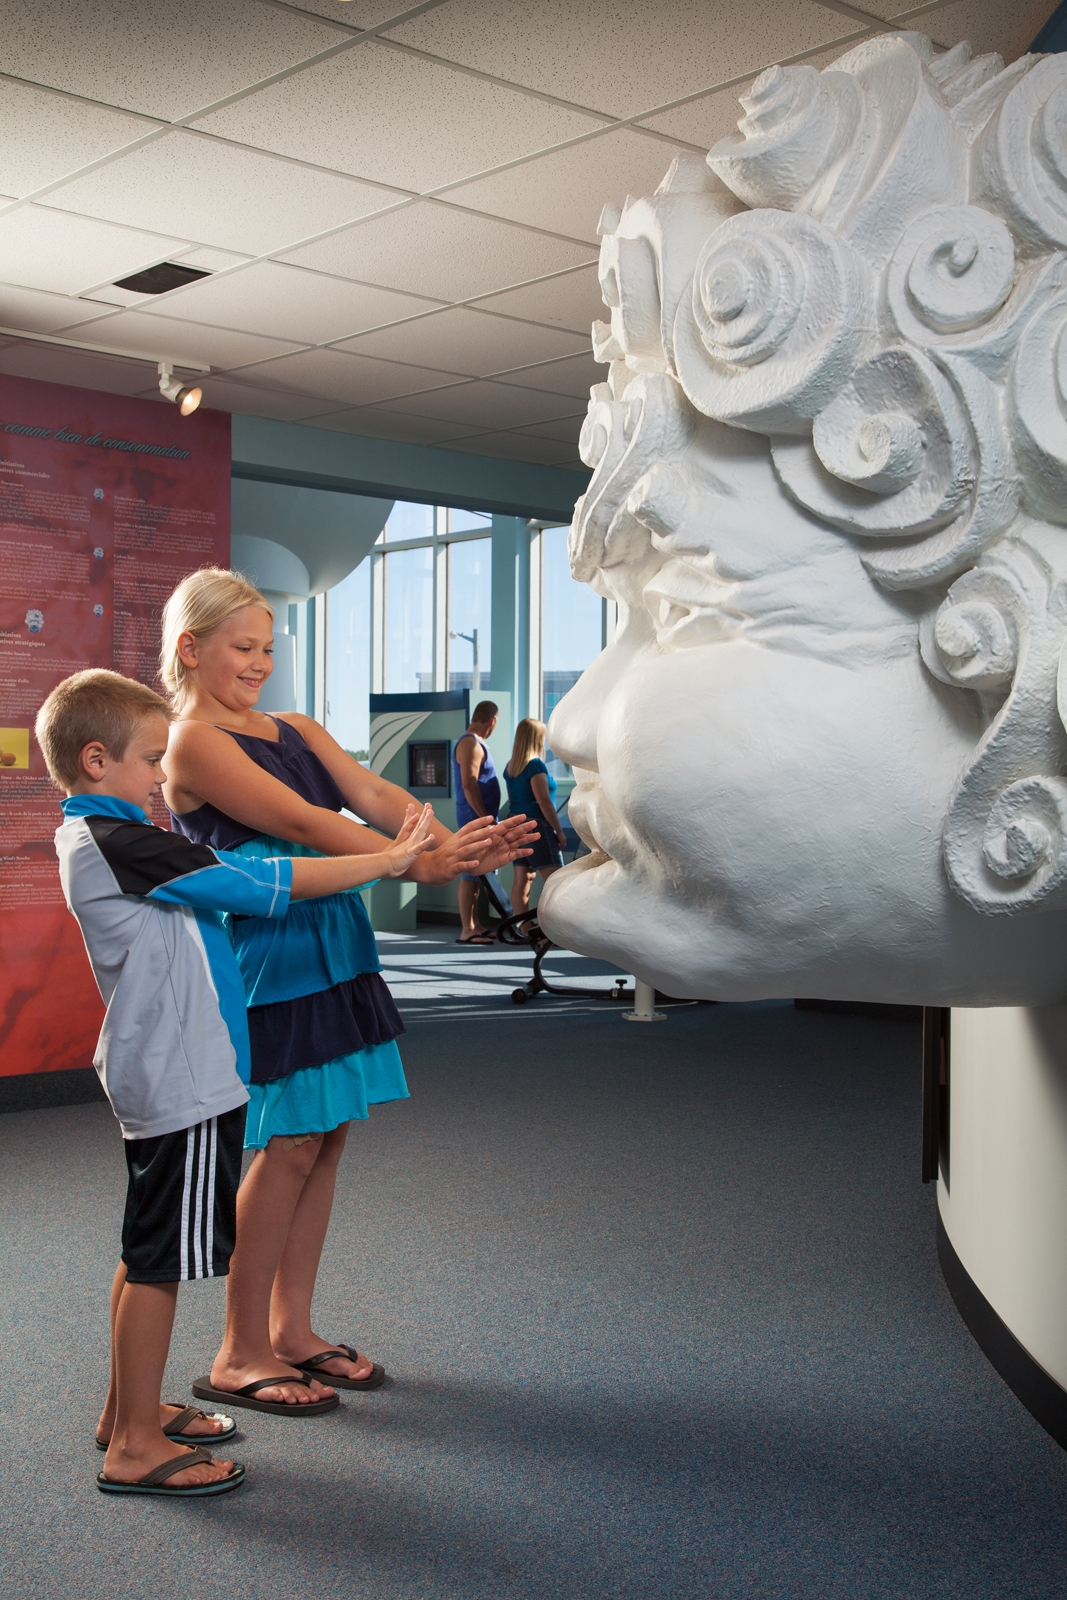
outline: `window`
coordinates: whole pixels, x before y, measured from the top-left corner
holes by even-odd
[[[470,688],[475,694],[490,681],[491,644],[491,539],[477,538],[449,543],[447,551],[448,573],[448,687],[453,690]]]
[[[588,585],[576,582],[571,575],[567,545],[568,527],[545,528],[541,535],[541,691],[542,718],[547,722],[552,711],[604,646],[604,602]],[[570,768],[549,753],[545,756],[550,770],[557,778],[570,776]]]
[[[366,748],[367,693],[420,693],[489,686],[491,645],[492,516],[488,513],[397,502],[367,561],[331,592],[327,602],[327,727],[345,730],[346,748]]]
[[[408,693],[423,692],[432,688],[434,657],[434,565],[432,548],[426,547],[392,551],[384,556],[384,684],[386,693]]]
[[[325,643],[318,646],[325,669],[325,724],[343,746],[365,761],[369,740],[368,695],[378,692],[412,694],[470,689],[476,695],[491,688],[493,543],[492,518],[488,513],[397,502],[374,549],[358,569],[331,590],[325,600]],[[533,525],[529,529],[529,544],[516,546],[516,581],[528,549],[530,563],[520,582],[529,581],[529,615],[520,621],[515,649],[527,650],[530,713],[548,717],[604,645],[615,608],[571,577],[567,550],[568,528]],[[548,752],[550,767],[557,778],[569,779],[569,769]],[[525,678],[515,691],[525,695]]]
[[[483,513],[466,511],[453,508],[449,508],[443,515],[447,516],[447,530],[449,534],[467,531],[482,531],[487,534],[491,532],[492,520],[491,515]]]
[[[366,560],[326,595],[326,728],[342,746],[358,759],[366,761],[369,750],[369,717],[371,610],[370,581],[370,561]]]
[[[434,531],[435,510],[433,506],[396,501],[391,512],[383,534],[383,543],[427,538],[432,539]]]

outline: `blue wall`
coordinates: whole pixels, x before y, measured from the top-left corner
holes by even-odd
[[[570,522],[575,500],[587,486],[589,474],[428,447],[375,439],[235,414],[232,419],[233,477],[501,513],[516,517]]]

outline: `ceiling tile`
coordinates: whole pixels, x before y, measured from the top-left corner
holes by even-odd
[[[514,432],[500,432],[493,434],[481,434],[473,438],[452,440],[448,447],[467,453],[521,461],[526,463],[552,466],[574,459],[573,446]]]
[[[229,377],[208,376],[197,380],[203,389],[205,405],[232,413],[267,417],[285,421],[300,421],[311,415],[320,414],[327,408],[322,399],[309,397],[292,391],[262,387],[251,383],[244,383]]]
[[[289,352],[297,348],[292,343],[199,325],[169,317],[146,315],[139,311],[125,311],[105,316],[90,312],[91,320],[85,320],[85,314],[91,310],[85,302],[80,302],[83,314],[77,323],[73,320],[63,325],[77,339],[144,353],[157,352],[160,357],[183,358],[219,369],[230,368]]]
[[[571,398],[489,381],[476,381],[465,384],[419,394],[385,403],[382,408],[483,427],[487,429],[512,427],[569,414],[575,404]]]
[[[207,131],[339,170],[416,191],[429,190],[586,132],[596,124],[588,117],[371,41],[247,97],[198,123]]]
[[[388,192],[185,132],[175,132],[51,193],[48,203],[52,206],[138,227],[179,233],[205,244],[255,255],[264,254],[382,208],[392,202]]]
[[[452,372],[478,377],[509,367],[573,353],[588,345],[588,337],[461,307],[456,307],[368,333],[346,342],[339,348],[396,361],[427,363]]]
[[[0,350],[0,373],[98,390],[109,393],[133,395],[146,391],[146,378],[150,381],[154,375],[145,364],[65,349],[56,346],[26,344],[10,345]]]
[[[743,112],[738,100],[752,84],[750,80],[698,99],[667,113],[649,119],[646,126],[709,150],[719,139],[736,132]],[[805,57],[805,64],[822,71],[859,42],[857,38],[850,43],[836,43],[826,50]],[[843,25],[851,30],[848,18],[842,18]]]
[[[592,321],[606,318],[595,263],[578,270],[541,279],[504,292],[480,298],[477,303],[479,308],[572,330],[588,338]]]
[[[543,439],[550,439],[566,443],[571,446],[571,455],[575,453],[583,424],[586,418],[586,410],[582,409],[578,415],[553,421],[544,421],[516,431]]]
[[[224,276],[206,279],[161,297],[144,314],[161,314],[251,332],[269,331],[272,335],[297,342],[319,344],[353,335],[363,330],[435,307],[433,301],[360,285],[266,261]]]
[[[120,288],[117,284],[93,285],[91,293],[83,294],[79,297],[81,302],[89,308],[91,314],[101,315],[109,309],[134,307],[151,300],[150,296]]]
[[[902,10],[900,0],[863,0],[863,4],[859,8],[870,15],[888,20]],[[929,12],[925,18],[920,16],[915,23],[916,28],[922,31],[927,31],[923,26],[924,20],[930,20],[933,14]],[[842,16],[842,22],[847,24],[848,19]],[[812,0],[812,3],[819,3],[819,0]]]
[[[916,17],[907,26],[930,34],[938,43],[950,47],[963,40],[969,40],[975,55],[997,51],[1008,64],[1027,52],[1030,44],[1053,10],[1052,0],[1020,0],[1009,5],[1003,0],[964,0]],[[870,9],[883,16],[882,5],[876,1]],[[891,15],[899,15],[902,9],[898,4],[892,4]]]
[[[587,402],[590,386],[607,381],[607,367],[594,361],[589,350],[581,354],[515,371],[499,373],[500,378],[511,384],[540,389],[557,394],[570,395],[583,402]]]
[[[341,410],[325,416],[306,418],[313,425],[363,436],[417,444],[436,445],[462,437],[466,437],[485,431],[476,428],[464,427],[450,422],[393,412],[386,412],[372,407]]]
[[[7,73],[124,108],[171,120],[191,113],[339,42],[340,35],[313,17],[301,17],[288,10],[236,0],[134,0],[81,0],[75,5],[57,4],[52,0],[15,0],[5,8],[4,69]]]
[[[153,125],[140,119],[6,79],[0,79],[0,187],[14,195],[24,196],[151,132]]]
[[[749,84],[742,84],[700,98],[674,110],[648,120],[648,127],[708,149],[720,139],[736,132],[738,123],[744,113],[739,104],[739,96],[747,91]],[[843,52],[835,50],[826,54],[835,56]],[[820,65],[813,58],[809,64]]]
[[[210,272],[217,272],[238,265],[243,261],[249,259],[247,253],[238,253],[203,247],[198,247],[181,252],[180,260],[185,264]]]
[[[52,332],[93,315],[99,315],[107,308],[75,298],[15,287],[0,285],[0,324],[36,332]]]
[[[564,267],[578,264],[591,250],[489,218],[479,217],[444,205],[421,202],[367,222],[285,255],[285,260],[348,277],[445,300],[460,300],[527,280]]]
[[[242,374],[248,381],[268,387],[276,385],[293,388],[350,406],[367,404],[440,386],[454,380],[454,374],[326,349],[306,351],[243,369]]]
[[[451,0],[389,32],[396,38],[434,54],[616,116],[630,116],[746,72],[759,70],[766,63],[819,45],[853,29],[841,17],[806,0],[735,0],[710,7],[706,0],[542,0],[542,4],[517,6],[510,0]]]
[[[522,223],[589,240],[598,249],[597,223],[606,199],[653,193],[676,155],[669,145],[635,131],[621,130],[533,160],[521,166],[449,191],[448,200]]]
[[[311,14],[344,22],[361,29],[369,28],[398,15],[409,7],[390,0],[345,0],[289,0],[290,9],[296,9]]]
[[[8,280],[31,287],[72,294],[103,281],[120,278],[163,259],[184,241],[112,226],[102,222],[37,205],[28,205],[0,217],[0,258],[3,274]]]

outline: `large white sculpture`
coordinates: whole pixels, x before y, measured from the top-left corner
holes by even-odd
[[[581,451],[594,476],[574,515],[572,571],[619,605],[618,635],[553,714],[549,743],[577,772],[570,817],[594,853],[551,880],[541,901],[546,930],[562,944],[613,959],[675,994],[728,999],[797,995],[949,1005],[1042,1005],[1067,998],[1067,491],[1067,56],[973,59],[967,43],[937,57],[925,35],[901,33],[868,41],[820,73],[805,65],[767,70],[744,99],[740,129],[700,159],[680,156],[654,195],[604,210],[600,277],[611,325],[595,324],[593,345],[611,372],[592,392]]]

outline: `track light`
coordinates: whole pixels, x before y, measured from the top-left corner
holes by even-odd
[[[178,405],[182,415],[187,416],[193,413],[201,403],[202,391],[199,387],[185,387],[172,377],[172,364],[162,361],[158,365],[160,391],[164,397]]]

